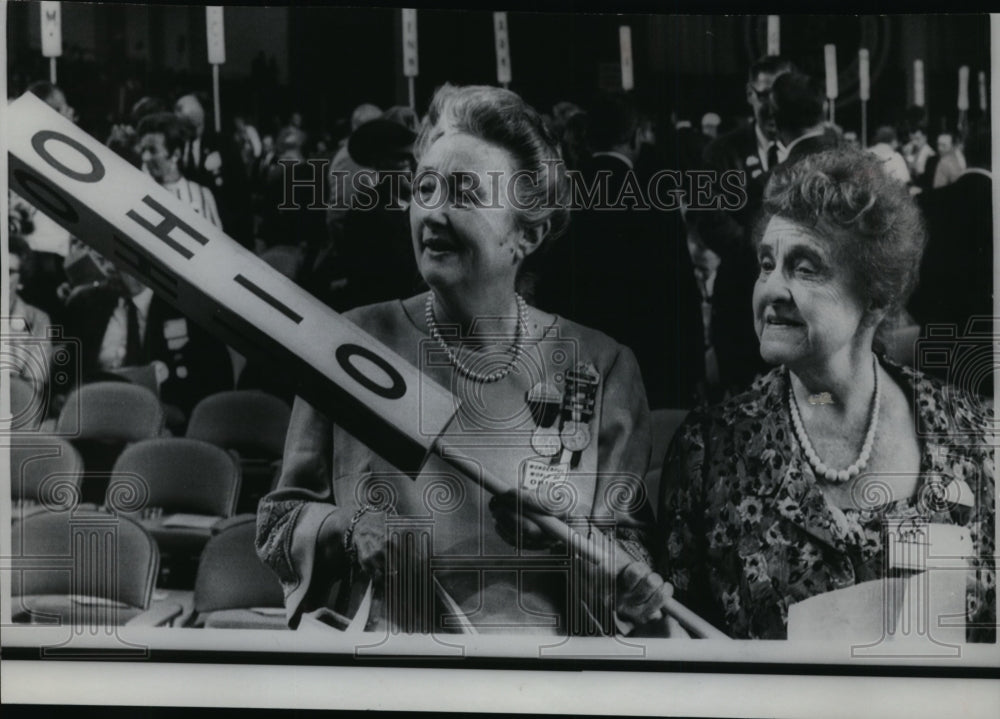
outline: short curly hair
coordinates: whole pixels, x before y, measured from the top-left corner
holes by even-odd
[[[436,90],[427,114],[421,125],[414,146],[414,154],[418,161],[434,141],[448,129],[468,134],[500,147],[511,154],[515,162],[515,169],[531,173],[539,181],[530,183],[518,183],[522,208],[518,213],[523,226],[532,227],[550,221],[547,239],[554,239],[564,232],[569,222],[569,186],[558,142],[537,111],[514,92],[491,86],[457,86],[446,84]]]
[[[855,288],[865,305],[883,309],[887,320],[894,318],[905,304],[916,286],[926,235],[920,212],[905,186],[887,175],[879,158],[865,151],[841,148],[807,156],[786,168],[777,169],[765,188],[763,210],[755,235],[755,243],[759,243],[768,222],[778,216],[817,231],[829,240],[835,259],[850,268]]]

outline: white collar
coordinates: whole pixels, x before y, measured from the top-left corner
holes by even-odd
[[[992,174],[990,171],[983,168],[975,167],[967,167],[962,173],[962,175],[973,173],[983,175],[992,180]]]
[[[632,160],[625,155],[616,151],[600,151],[592,153],[592,157],[605,156],[609,156],[617,158],[627,165],[630,170],[635,168]]]
[[[758,123],[754,122],[753,124],[758,147],[758,149],[766,153],[774,141],[768,139],[760,127]]]
[[[825,131],[823,129],[807,133],[797,138],[787,145],[784,150],[785,156],[786,158],[793,148],[802,141],[814,137],[819,137],[823,135]]]
[[[149,308],[154,294],[152,289],[146,286],[142,291],[131,297],[131,301],[136,307],[140,314],[144,317],[148,315]]]

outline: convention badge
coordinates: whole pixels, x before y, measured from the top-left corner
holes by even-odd
[[[187,344],[189,338],[187,322],[185,318],[177,318],[166,320],[163,325],[163,334],[166,341],[168,349],[175,351]]]
[[[563,426],[560,436],[563,447],[567,450],[574,453],[581,452],[587,448],[591,441],[591,435],[588,427],[586,423],[578,421],[567,421]]]
[[[889,568],[922,571],[932,568],[957,567],[967,566],[967,558],[972,556],[974,551],[970,531],[963,526],[935,523],[930,523],[918,517],[887,518],[885,527]]]
[[[554,427],[537,427],[532,434],[531,443],[532,449],[538,454],[545,457],[552,457],[559,453],[562,448],[562,443],[558,429]]]
[[[567,481],[569,467],[566,463],[552,464],[537,460],[529,460],[522,465],[521,489],[525,491],[547,493],[556,488]]]

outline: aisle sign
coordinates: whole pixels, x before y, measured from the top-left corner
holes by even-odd
[[[60,57],[62,53],[61,22],[61,11],[60,2],[52,2],[46,1],[40,3],[42,52],[43,57]]]

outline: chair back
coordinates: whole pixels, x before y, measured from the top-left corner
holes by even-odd
[[[188,438],[199,439],[224,448],[236,450],[243,458],[274,459],[281,457],[291,413],[289,405],[278,397],[256,390],[235,390],[217,393],[204,398],[193,408],[186,432]]]
[[[29,431],[37,429],[44,419],[48,408],[45,395],[41,386],[20,376],[10,372],[10,400],[11,416],[9,429],[16,431]]]
[[[113,468],[107,499],[108,505],[128,514],[136,514],[146,507],[158,507],[169,513],[191,513],[228,517],[234,512],[240,486],[240,467],[235,458],[223,449],[202,441],[184,438],[169,437],[144,440],[128,446],[117,459]],[[115,495],[126,497],[128,507],[115,507]],[[134,488],[135,495],[128,490]]]
[[[234,521],[219,533],[211,538],[203,550],[197,573],[193,600],[195,612],[199,614],[222,610],[266,607],[279,608],[284,606],[284,597],[281,585],[273,571],[261,562],[255,551],[256,519],[254,515],[246,515],[243,521]]]
[[[651,412],[652,450],[649,467],[644,477],[644,483],[648,499],[655,513],[658,509],[661,476],[667,451],[674,435],[686,417],[689,411],[685,409],[659,409]]]
[[[66,440],[57,437],[33,438],[32,444],[16,440],[11,449],[11,497],[16,502],[39,503],[47,507],[71,508],[78,503],[83,469],[82,459],[78,451]]]
[[[80,439],[131,442],[158,436],[162,433],[164,425],[164,412],[156,395],[147,388],[128,382],[101,381],[82,385],[73,390],[68,397],[57,422],[56,433]]]
[[[117,601],[134,608],[145,609],[149,607],[159,566],[159,551],[153,538],[138,524],[129,518],[101,512],[67,511],[56,512],[46,511],[27,516],[12,526],[12,543],[14,560],[30,566],[36,557],[40,568],[12,572],[12,596],[51,595],[72,595]],[[58,566],[43,568],[45,563]]]

